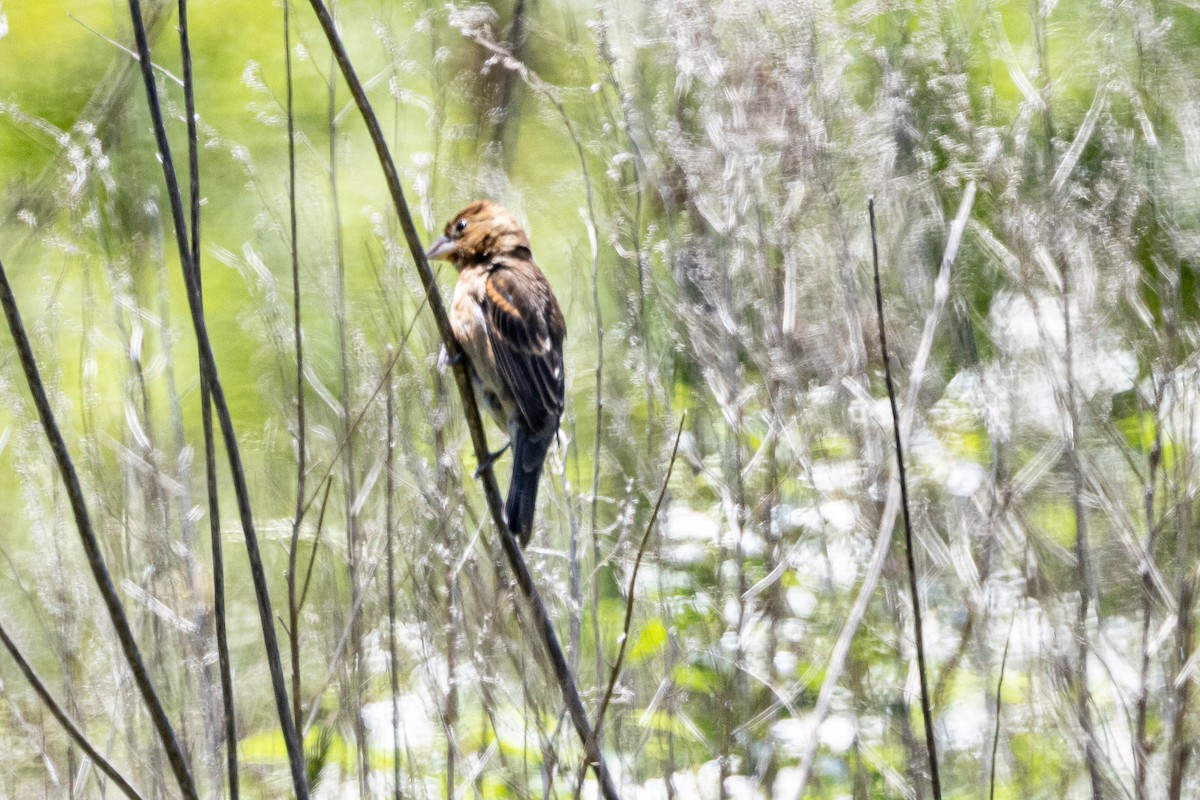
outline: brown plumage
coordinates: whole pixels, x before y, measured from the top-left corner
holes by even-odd
[[[485,199],[469,205],[446,226],[444,234],[430,248],[427,258],[449,260],[459,272],[450,311],[452,329],[469,362],[472,377],[486,407],[502,428],[508,430],[513,451],[513,466],[506,506],[507,523],[524,547],[531,536],[539,480],[544,460],[556,433],[564,404],[563,341],[566,333],[563,315],[546,277],[534,261],[526,233],[507,210]]]

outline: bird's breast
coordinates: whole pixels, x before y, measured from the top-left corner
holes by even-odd
[[[511,393],[499,374],[487,329],[482,302],[486,289],[486,275],[465,270],[460,276],[455,288],[450,311],[451,326],[456,339],[468,357],[473,377],[482,390],[493,395],[499,403],[509,406],[512,402]],[[500,409],[490,409],[496,414]]]

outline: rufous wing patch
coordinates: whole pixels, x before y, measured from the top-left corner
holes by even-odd
[[[487,296],[496,307],[505,314],[513,318],[518,321],[522,321],[523,315],[513,303],[501,292],[497,288],[494,281],[488,280],[486,287]]]

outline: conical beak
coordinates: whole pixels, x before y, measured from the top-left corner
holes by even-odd
[[[457,248],[456,242],[444,235],[435,241],[426,254],[427,260],[450,260]]]

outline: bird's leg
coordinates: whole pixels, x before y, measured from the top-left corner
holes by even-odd
[[[495,461],[507,451],[511,445],[511,440],[498,450],[488,455],[478,466],[474,474],[475,479],[479,479],[485,471],[489,469],[494,465]]]

